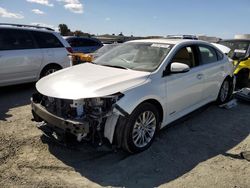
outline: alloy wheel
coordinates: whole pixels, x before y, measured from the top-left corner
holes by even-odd
[[[148,144],[149,144],[151,140],[152,140],[156,130],[156,126],[157,122],[155,115],[152,111],[145,111],[139,115],[134,124],[132,134],[132,139],[135,146],[140,148],[144,147]]]
[[[224,81],[222,86],[221,89],[220,95],[220,99],[222,102],[226,101],[227,97],[228,97],[229,89],[229,83],[226,79],[226,81]]]
[[[48,69],[45,73],[44,75],[46,76],[53,73],[57,71],[59,69],[51,68],[53,69]]]

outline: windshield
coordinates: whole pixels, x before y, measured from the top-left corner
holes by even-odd
[[[96,53],[104,53],[108,51],[117,46],[119,45],[117,44],[108,44],[106,45],[105,45],[96,51]]]
[[[139,42],[137,43],[133,42],[131,43],[126,43],[118,46],[108,52],[94,61],[94,63],[105,66],[109,66],[119,68],[129,69],[141,71],[146,71],[151,72],[157,69],[158,65],[159,66],[171,49],[173,45],[168,44],[152,43],[145,43]]]
[[[115,47],[119,46],[117,45],[119,44],[107,44],[109,45],[105,45],[99,49],[94,53],[94,57],[96,58],[102,55]]]
[[[246,55],[249,45],[250,42],[248,41],[223,41],[219,42],[219,43],[226,46],[230,48],[231,50],[228,54],[229,57],[233,59],[235,59],[244,58]]]

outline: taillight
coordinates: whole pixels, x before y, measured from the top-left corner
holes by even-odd
[[[73,53],[73,49],[70,47],[66,47],[66,49],[69,53]]]

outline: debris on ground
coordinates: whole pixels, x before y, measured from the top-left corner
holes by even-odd
[[[221,108],[223,108],[230,109],[236,106],[237,106],[237,100],[235,99],[233,99],[228,102],[218,106]]]
[[[235,93],[235,98],[246,101],[250,102],[250,88],[244,88]]]

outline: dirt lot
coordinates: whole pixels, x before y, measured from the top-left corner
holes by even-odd
[[[121,151],[116,152],[103,148],[94,148],[86,143],[73,148],[68,148],[55,143],[46,137],[36,128],[35,123],[31,121],[32,117],[30,112],[29,99],[34,89],[34,84],[29,84],[11,87],[0,88],[0,187],[99,187],[103,186],[118,187],[204,187],[234,188],[239,187],[245,188],[250,187],[250,162],[241,159],[237,156],[241,151],[250,150],[250,104],[238,103],[238,106],[228,110],[219,108],[213,104],[207,106],[184,121],[162,131],[155,141],[151,148],[144,152],[139,154],[130,156]]]

